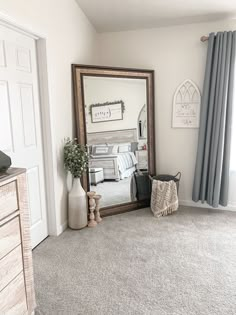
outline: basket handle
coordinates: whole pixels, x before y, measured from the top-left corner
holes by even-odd
[[[178,179],[180,182],[181,176],[182,175],[181,172],[178,172],[174,177]],[[179,175],[179,179],[178,177]]]

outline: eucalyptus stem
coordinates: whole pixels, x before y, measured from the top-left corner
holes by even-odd
[[[80,178],[85,171],[87,170],[88,166],[89,159],[89,155],[87,151],[87,147],[83,145],[77,143],[77,139],[72,139],[68,138],[65,140],[64,151],[64,160],[65,170],[70,171],[74,178]]]

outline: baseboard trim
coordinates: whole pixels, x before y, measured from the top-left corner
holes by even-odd
[[[68,225],[68,221],[67,220],[62,224],[60,225],[57,231],[57,236],[59,236],[61,234],[67,229]]]
[[[233,203],[227,206],[228,207],[219,206],[218,208],[214,208],[207,204],[207,203],[195,202],[191,200],[179,200],[179,205],[192,207],[196,207],[203,208],[219,210],[226,211],[236,211],[236,203]]]

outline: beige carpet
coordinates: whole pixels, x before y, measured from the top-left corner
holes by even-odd
[[[236,315],[236,212],[212,211],[194,208],[183,208],[171,216],[155,219],[147,208],[121,215],[105,218],[97,228],[78,231],[68,230],[59,237],[50,237],[35,249],[33,254],[34,262],[36,293],[38,308],[35,314],[54,315],[144,315]]]

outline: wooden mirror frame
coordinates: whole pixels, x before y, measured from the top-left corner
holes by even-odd
[[[154,70],[137,69],[97,66],[73,64],[72,66],[73,88],[74,101],[76,121],[76,136],[80,144],[86,145],[87,143],[86,123],[85,114],[84,99],[83,76],[97,76],[106,77],[125,78],[144,79],[146,80],[147,102],[147,136],[148,158],[148,171],[150,175],[156,175],[155,160],[155,139],[154,106]],[[104,216],[126,212],[139,209],[150,205],[150,200],[143,200],[141,201],[135,201],[127,203],[119,204],[101,208],[101,215]],[[86,192],[90,190],[89,181],[89,174],[88,173],[82,177],[82,185]]]

